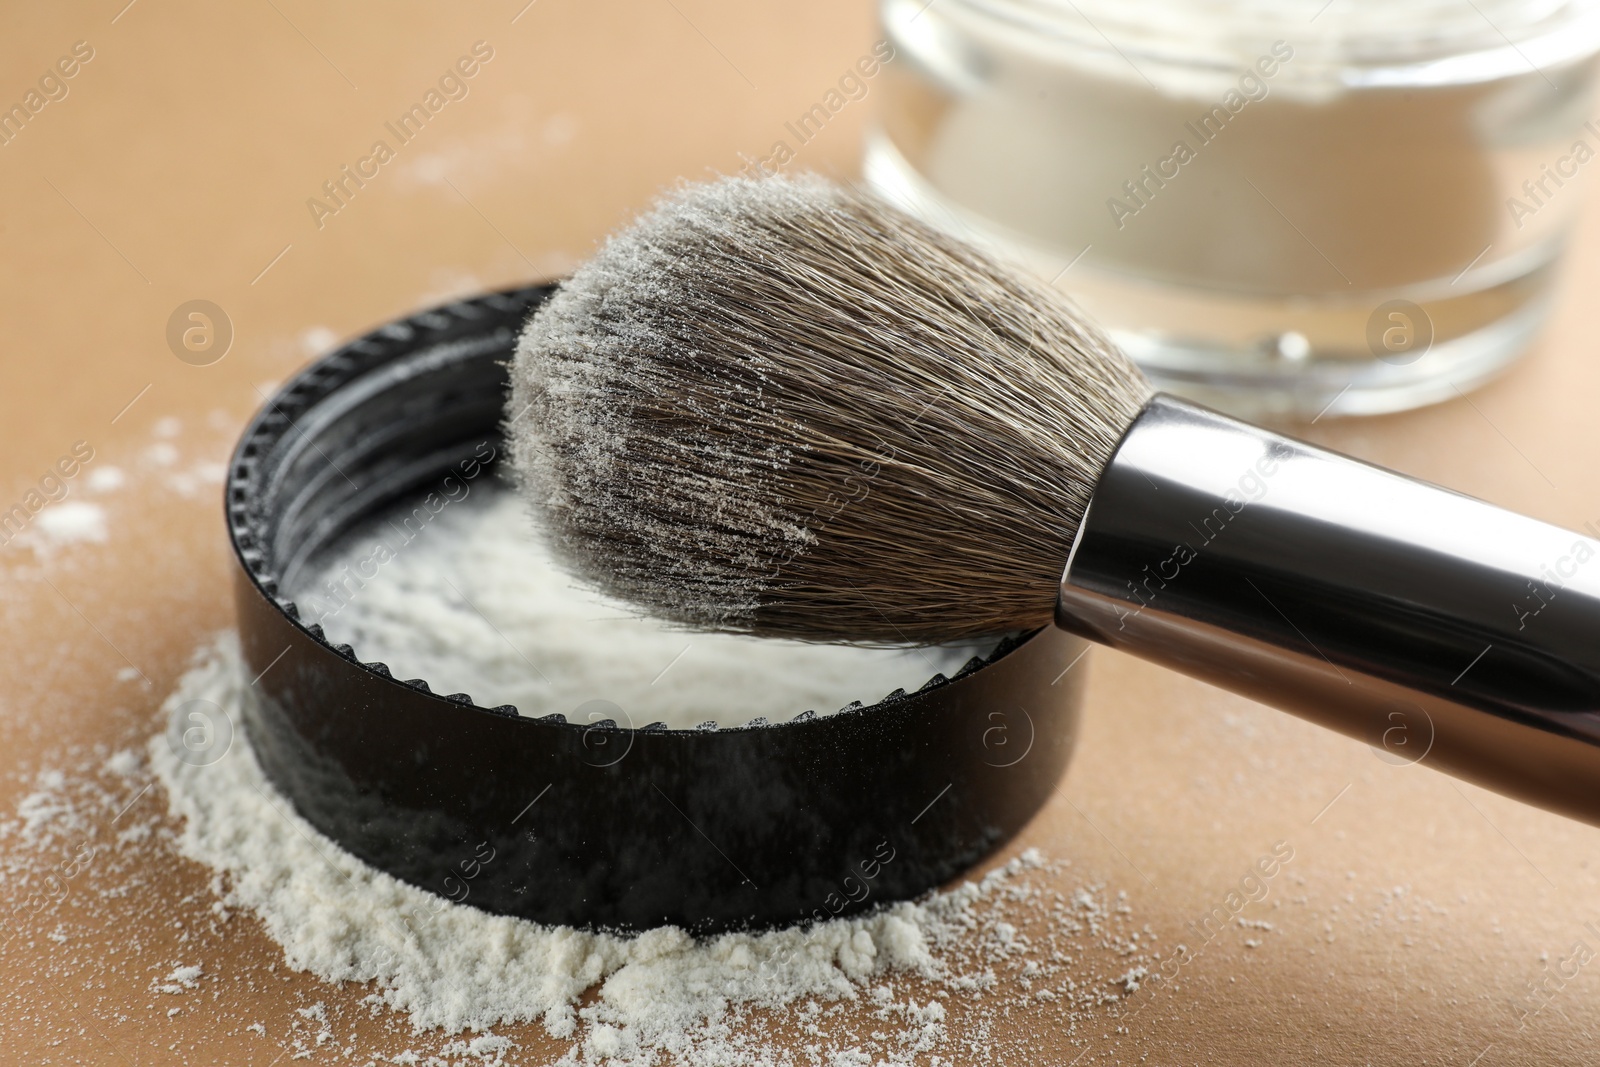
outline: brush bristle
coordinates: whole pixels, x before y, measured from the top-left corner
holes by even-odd
[[[694,628],[824,641],[878,644],[936,643],[1035,627],[1050,622],[1060,577],[1097,476],[1150,392],[1135,366],[1057,294],[878,200],[822,181],[735,178],[681,189],[605,244],[530,320],[516,353],[508,421],[513,460],[554,551],[569,568],[604,592]]]

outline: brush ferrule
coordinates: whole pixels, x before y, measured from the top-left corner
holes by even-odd
[[[1063,576],[1055,618],[1061,627],[1366,740],[1381,757],[1397,763],[1423,762],[1535,803],[1600,823],[1600,542],[1244,423],[1169,397],[1157,396],[1134,421],[1100,479]]]

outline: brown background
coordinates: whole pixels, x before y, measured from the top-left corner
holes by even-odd
[[[0,395],[0,507],[9,507],[79,438],[130,476],[127,487],[103,496],[112,536],[106,545],[0,548],[5,658],[0,663],[0,810],[10,811],[40,768],[72,766],[151,735],[158,705],[197,644],[232,620],[216,468],[264,391],[337,339],[439,299],[561,273],[668,181],[738,168],[741,155],[764,156],[784,123],[816,101],[875,38],[868,3],[688,0],[353,6],[332,10],[300,0],[254,0],[230,5],[116,0],[95,5],[10,5],[0,17],[0,103],[15,100],[75,41],[88,40],[96,56],[0,155],[0,274],[5,376]],[[1362,745],[1104,650],[1092,656],[1084,743],[1060,795],[1019,842],[1071,860],[1073,878],[1127,890],[1134,914],[1170,944],[1279,839],[1296,855],[1258,915],[1274,924],[1253,950],[1232,930],[1122,1034],[1031,1032],[1026,1018],[1001,1022],[999,1034],[1028,1040],[1046,1061],[1122,1062],[1553,1063],[1591,1058],[1600,979],[1585,968],[1522,1030],[1516,1025],[1528,985],[1566,953],[1600,912],[1595,831],[1420,769],[1387,766]],[[287,971],[253,919],[211,922],[208,876],[162,843],[123,843],[102,825],[89,831],[105,856],[66,901],[24,912],[16,872],[39,864],[17,840],[0,841],[0,916],[23,931],[0,952],[0,1062],[275,1062],[298,1007],[324,1000],[369,1051],[410,1047],[403,1025],[354,1008],[366,989],[333,989]],[[1313,426],[1307,436],[1563,525],[1600,519],[1593,337],[1600,229],[1584,231],[1547,336],[1509,377],[1467,400],[1404,417]],[[495,49],[464,100],[451,103],[321,230],[304,204],[479,39]],[[237,334],[222,362],[199,368],[175,359],[163,336],[170,312],[195,297],[223,306]],[[795,166],[851,173],[871,95],[801,150]],[[182,954],[210,961],[201,989],[175,1017],[149,984]],[[524,1053],[560,1048],[524,1029]]]

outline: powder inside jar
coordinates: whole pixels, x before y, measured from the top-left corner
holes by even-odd
[[[812,644],[680,631],[581,588],[545,554],[518,499],[504,489],[484,484],[420,522],[414,508],[361,527],[335,545],[303,580],[290,582],[303,619],[321,624],[331,642],[349,644],[363,661],[385,663],[398,678],[422,677],[438,693],[466,692],[481,706],[514,705],[523,716],[561,715],[584,724],[609,718],[625,728],[661,722],[674,729],[690,729],[707,722],[733,727],[760,717],[780,723],[805,712],[831,714],[855,702],[873,704],[898,689],[916,691],[936,674],[955,674],[971,657],[993,651],[991,645],[894,650]]]
[[[1283,402],[1318,413],[1343,381],[1378,393],[1393,356],[1393,385],[1426,402],[1425,380],[1469,380],[1513,355],[1543,315],[1556,262],[1582,197],[1572,184],[1600,146],[1591,110],[1600,16],[1595,0],[1453,3],[1432,0],[1194,3],[1171,0],[966,0],[924,8],[920,0],[886,0],[883,20],[899,57],[887,67],[866,171],[873,185],[934,221],[996,245],[1071,292],[1164,387],[1224,375],[1231,389],[1285,390]],[[1411,304],[1408,336],[1368,332],[1376,309],[1392,300]],[[1315,364],[1323,377],[1295,382]]]

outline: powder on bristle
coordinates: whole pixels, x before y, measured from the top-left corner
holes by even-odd
[[[960,639],[1047,624],[1068,553],[1097,476],[1150,391],[1136,367],[1056,293],[880,201],[816,179],[730,179],[681,189],[607,243],[531,319],[515,355],[508,423],[514,461],[558,558],[602,591],[692,627],[770,636],[889,645]]]

